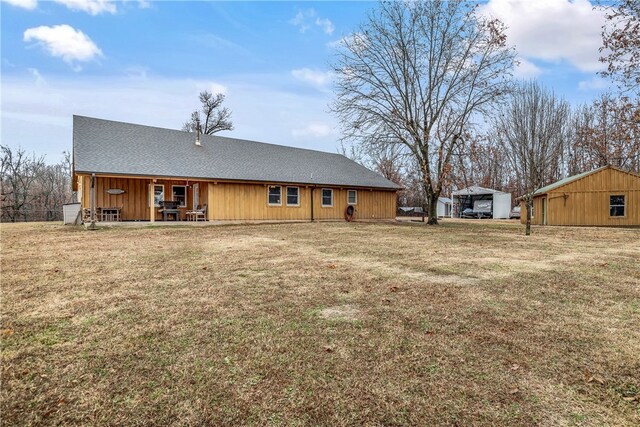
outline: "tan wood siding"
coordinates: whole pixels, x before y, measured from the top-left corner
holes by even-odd
[[[187,206],[181,209],[181,218],[186,219],[186,211],[191,210],[193,201],[193,183],[199,183],[200,204],[207,204],[209,220],[311,220],[311,187],[302,185],[273,184],[282,186],[282,206],[270,206],[267,202],[267,184],[239,183],[175,180],[157,179],[154,185],[164,185],[165,200],[172,200],[172,185],[187,185]],[[149,186],[151,179],[127,177],[96,177],[95,207],[121,207],[122,220],[150,220],[149,195]],[[357,189],[357,199],[355,220],[395,219],[396,210],[396,191]],[[333,188],[334,194],[333,207],[321,207],[321,187],[314,188],[314,217],[318,220],[342,220],[347,206],[347,188]],[[90,175],[81,175],[79,184],[82,208],[90,208]],[[299,206],[286,206],[286,186],[299,188]],[[125,190],[124,194],[114,195],[107,193],[109,188]],[[155,220],[162,220],[162,215],[156,212]]]
[[[209,219],[214,220],[311,220],[311,187],[299,186],[299,206],[286,206],[286,185],[282,184],[282,206],[269,205],[267,199],[268,184],[209,183]],[[396,210],[396,195],[394,191],[370,190],[357,189],[356,219],[394,219]],[[333,207],[321,207],[321,187],[313,189],[314,207],[314,219],[321,220],[331,220],[344,219],[344,213],[347,206],[347,188],[333,188]]]
[[[640,177],[611,168],[607,168],[552,190],[546,195],[537,196],[534,200],[535,224],[542,224],[542,198],[547,197],[547,225],[612,226],[640,226]],[[625,215],[620,217],[610,217],[610,195],[625,195]]]

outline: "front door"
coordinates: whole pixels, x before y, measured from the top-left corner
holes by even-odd
[[[542,199],[542,223],[543,225],[547,225],[547,198],[545,197],[543,198]]]

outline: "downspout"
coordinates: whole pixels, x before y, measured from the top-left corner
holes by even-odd
[[[311,197],[310,204],[310,208],[311,222],[314,222],[314,191],[315,187],[311,187],[311,192],[310,199]]]

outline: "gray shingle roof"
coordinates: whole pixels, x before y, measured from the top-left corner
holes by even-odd
[[[290,147],[217,136],[201,135],[202,146],[195,146],[195,134],[186,132],[79,116],[73,116],[73,141],[74,169],[76,173],[93,173],[194,178],[327,185],[396,189],[400,187],[376,173],[339,154]]]

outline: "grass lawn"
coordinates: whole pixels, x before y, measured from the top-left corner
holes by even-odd
[[[1,224],[2,287],[1,316],[2,350],[1,417],[3,425],[306,425],[355,426],[454,425],[563,426],[640,425],[640,229],[567,228],[559,227],[534,228],[534,235],[526,238],[520,225],[469,220],[430,227],[420,224],[380,224],[338,223],[200,227],[111,228],[93,232],[51,224]]]

